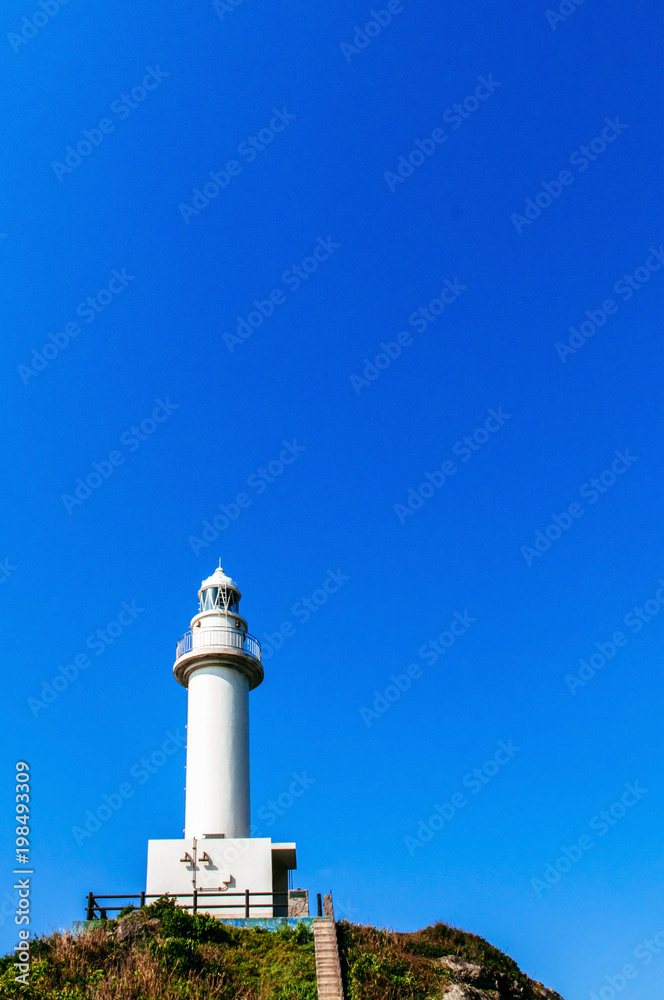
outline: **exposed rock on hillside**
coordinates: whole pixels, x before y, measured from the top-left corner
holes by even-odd
[[[494,971],[490,968],[457,956],[449,956],[439,960],[442,967],[449,969],[452,975],[452,983],[444,996],[445,1000],[509,1000],[519,1000],[528,995],[524,990],[524,984],[517,982],[507,974]],[[559,994],[529,979],[528,984],[534,995],[542,1000],[562,1000]]]
[[[339,927],[340,950],[348,1000],[383,1000],[388,997],[397,1000],[466,1000],[562,1000],[559,994],[530,979],[521,971],[513,960],[480,937],[440,923],[410,934],[376,930],[370,927],[341,923]]]

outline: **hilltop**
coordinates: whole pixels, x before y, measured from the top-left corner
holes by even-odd
[[[32,964],[29,985],[16,984],[12,954],[0,959],[0,998],[31,1000],[223,1000],[317,1000],[314,941],[310,926],[304,923],[274,932],[261,929],[241,929],[225,925],[206,915],[192,916],[169,901],[159,900],[155,904],[97,924],[77,937],[63,931],[31,941]],[[479,937],[439,923],[413,933],[393,932],[343,921],[337,927],[346,1000],[562,1000],[558,994],[527,978],[510,958]]]

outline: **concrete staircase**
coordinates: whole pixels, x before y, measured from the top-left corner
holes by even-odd
[[[325,896],[325,916],[314,920],[313,928],[314,932],[315,952],[318,994],[319,1000],[344,1000],[336,933],[336,926],[333,914],[331,896]]]

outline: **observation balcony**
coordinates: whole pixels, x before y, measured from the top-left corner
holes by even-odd
[[[226,661],[227,665],[235,667],[246,674],[251,689],[260,684],[263,678],[263,671],[261,663],[261,645],[257,638],[248,633],[230,628],[199,626],[186,632],[177,643],[174,673],[177,680],[187,687],[188,675],[195,665],[201,665],[201,659],[218,654]]]

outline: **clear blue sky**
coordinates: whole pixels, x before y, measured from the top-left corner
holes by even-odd
[[[373,24],[370,3],[261,2],[85,5],[7,1],[1,19],[4,136],[2,236],[4,486],[2,520],[5,703],[0,774],[5,866],[0,896],[12,891],[14,760],[30,761],[34,788],[34,932],[44,932],[82,917],[85,892],[139,891],[144,884],[147,840],[181,835],[185,753],[161,754],[167,731],[184,733],[186,696],[171,674],[175,643],[196,610],[196,590],[220,559],[244,591],[242,609],[269,654],[285,622],[287,639],[265,662],[265,683],[251,695],[253,811],[261,834],[298,843],[297,885],[333,893],[342,916],[405,930],[444,920],[485,936],[568,1000],[584,1000],[632,963],[629,1000],[651,1000],[664,992],[664,958],[641,944],[662,932],[662,663],[661,398],[662,215],[661,8],[653,2],[605,7],[591,0],[557,19],[542,5],[396,3]],[[73,831],[126,781],[134,792],[97,832],[78,843]],[[60,670],[85,654],[90,660],[50,704],[35,706]],[[303,796],[275,818],[267,803],[286,793],[294,772],[313,781]],[[110,644],[93,636],[116,620],[125,601],[135,615]],[[320,601],[329,570],[345,579],[308,621],[303,598]],[[3,951],[17,941],[8,918],[0,928]],[[218,516],[218,536],[203,545],[204,523]],[[139,763],[156,753],[152,775]]]

